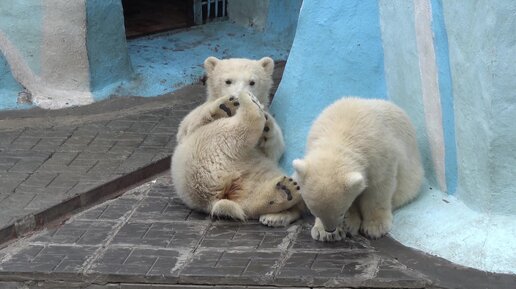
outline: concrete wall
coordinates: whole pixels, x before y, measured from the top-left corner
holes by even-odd
[[[20,1],[6,0],[0,2],[0,50],[4,56],[16,80],[30,92],[34,104],[44,108],[57,108],[92,103],[95,95],[99,98],[105,98],[120,81],[128,79],[132,72],[126,45],[122,12],[120,0],[101,1],[97,0],[79,0],[75,1],[59,0],[24,0]]]
[[[283,167],[292,173],[290,164],[293,159],[303,155],[306,135],[313,120],[322,109],[339,97],[345,95],[353,95],[371,98],[386,98],[382,44],[377,1],[354,0],[352,1],[304,1],[301,9],[296,34],[281,82],[272,105],[272,110],[284,132],[287,150],[282,160]]]
[[[482,210],[511,214],[516,214],[516,185],[514,177],[516,173],[516,155],[514,148],[516,141],[516,127],[512,119],[516,112],[516,72],[514,68],[516,61],[516,17],[516,3],[509,1],[443,1],[444,15],[448,36],[457,122],[457,141],[459,164],[459,196],[468,204]]]
[[[90,71],[90,84],[95,100],[103,99],[110,95],[122,82],[131,78],[133,72],[130,61],[127,46],[122,5],[120,0],[88,0],[86,4],[87,30],[87,39],[86,41]]]
[[[516,174],[516,126],[511,118],[516,113],[516,73],[513,67],[516,62],[516,3],[510,1],[426,0],[406,1],[305,1],[301,10],[295,38],[282,81],[271,107],[284,131],[287,149],[281,165],[291,173],[291,159],[302,157],[307,133],[312,122],[321,110],[336,99],[346,95],[389,99],[405,109],[416,127],[427,179],[419,199],[396,213],[392,235],[403,243],[467,266],[495,272],[516,273],[516,261],[513,255],[499,252],[515,252],[516,244],[512,241],[516,236],[516,182],[514,178]]]
[[[228,3],[228,15],[231,20],[240,25],[258,30],[267,34],[266,40],[275,42],[292,43],[295,34],[300,8],[303,2],[302,0],[258,0],[240,1],[230,0]]]

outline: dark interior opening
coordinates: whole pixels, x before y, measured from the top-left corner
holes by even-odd
[[[132,38],[170,30],[189,27],[194,24],[193,12],[192,8],[193,4],[193,0],[122,0],[126,34],[126,38]]]

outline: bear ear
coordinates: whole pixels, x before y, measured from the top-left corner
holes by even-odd
[[[272,58],[268,57],[264,57],[259,60],[260,65],[263,67],[265,71],[268,75],[272,75],[274,68],[274,62]]]
[[[296,159],[292,161],[292,165],[296,171],[299,176],[302,177],[306,174],[307,166],[306,160]]]
[[[215,67],[220,60],[218,58],[211,56],[205,59],[204,64],[205,71],[209,74],[215,69]]]
[[[349,189],[355,192],[361,192],[366,188],[366,184],[365,179],[362,173],[358,172],[350,172],[352,173],[347,173],[345,176],[345,183],[348,189]]]

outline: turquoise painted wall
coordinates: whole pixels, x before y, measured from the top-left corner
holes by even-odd
[[[17,104],[18,92],[22,91],[22,88],[19,84],[14,78],[11,73],[10,68],[5,58],[0,51],[0,108],[12,109],[17,108],[25,107],[28,105],[21,105]]]
[[[387,98],[384,74],[383,53],[377,1],[367,0],[335,1],[304,1],[300,13],[295,37],[281,83],[273,101],[271,108],[284,132],[287,150],[281,162],[285,169],[292,172],[291,162],[294,158],[301,157],[304,153],[307,132],[314,118],[328,105],[340,96],[351,95],[373,98]]]
[[[426,128],[425,115],[422,94],[422,88],[420,74],[419,56],[417,50],[415,25],[414,20],[414,6],[412,1],[399,2],[387,0],[380,0],[379,5],[380,16],[384,54],[384,60],[386,84],[387,92],[389,100],[393,101],[406,111],[417,130],[417,136],[427,179],[432,187],[437,187]]]
[[[129,80],[133,72],[130,61],[127,46],[122,5],[120,0],[89,0],[86,2],[87,24],[87,42],[88,57],[90,68],[90,86],[96,100],[105,98],[123,81]]]
[[[516,16],[516,3],[512,1],[463,0],[461,1],[443,1],[444,17],[448,34],[455,106],[459,168],[459,181],[458,194],[467,204],[483,211],[492,211],[504,214],[516,214],[516,153],[514,149],[516,142],[516,126],[513,119],[516,114],[516,71],[514,67],[516,60]]]
[[[2,0],[0,3],[0,31],[5,34],[8,40],[17,47],[30,68],[37,76],[40,72],[40,56],[42,44],[43,10],[43,5],[41,0]]]

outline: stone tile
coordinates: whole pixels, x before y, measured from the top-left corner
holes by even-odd
[[[191,247],[197,244],[201,238],[207,224],[199,223],[178,222],[174,223],[143,223],[129,222],[123,226],[114,238],[112,242],[113,244],[136,245],[145,245],[160,248],[172,248]]]
[[[31,137],[21,136],[17,138],[8,146],[8,147],[14,150],[29,150],[33,148],[41,139],[38,137]]]
[[[363,253],[350,251],[336,252],[329,250],[326,252],[294,252],[288,257],[283,266],[279,270],[276,279],[280,284],[320,286],[331,280],[337,285],[341,282],[342,286],[364,282],[374,278],[380,261],[379,256],[373,253]]]
[[[30,173],[31,173],[35,171],[43,164],[44,160],[28,159],[20,159],[16,164],[9,169],[9,172]]]
[[[63,272],[70,272],[79,273],[83,268],[84,263],[88,258],[94,252],[96,248],[92,247],[62,246],[47,246],[29,245],[28,247],[16,253],[8,260],[3,262],[0,266],[1,270],[9,272],[23,272],[40,273]]]
[[[199,246],[203,248],[238,248],[261,249],[278,249],[288,235],[286,228],[272,228],[255,223],[253,224],[243,224],[239,222],[213,222]]]
[[[154,153],[149,153],[141,152],[143,153],[135,152],[128,158],[123,162],[117,170],[117,172],[124,173],[130,172],[147,165],[151,162],[154,156]]]
[[[247,251],[243,252],[233,251],[224,251],[220,252],[210,251],[199,251],[194,254],[191,262],[187,264],[181,272],[181,276],[185,276],[197,278],[209,278],[220,277],[218,278],[239,277],[254,278],[259,277],[265,279],[272,278],[275,269],[281,258],[280,252],[265,252]]]
[[[50,230],[40,235],[32,240],[34,242],[42,242],[54,244],[69,244],[99,246],[106,240],[116,224],[112,222],[89,221],[81,220],[74,220],[63,225],[58,228]]]
[[[51,183],[58,175],[57,173],[39,172],[39,171],[32,174],[31,174],[29,178],[23,182],[23,185],[27,186],[40,187],[45,187]]]
[[[176,137],[175,136],[162,134],[149,134],[145,139],[142,144],[142,146],[152,146],[163,147],[167,145],[172,137]]]
[[[138,200],[134,199],[125,198],[119,198],[110,202],[95,207],[77,215],[76,217],[77,219],[92,220],[116,220],[120,219],[128,214],[133,208],[137,204]]]
[[[62,145],[66,140],[66,137],[62,137],[60,138],[42,138],[33,148],[32,146],[32,150],[37,151],[52,151],[50,152],[56,151],[58,147]]]
[[[177,276],[177,272],[173,272],[172,270],[176,265],[179,253],[177,251],[169,250],[162,250],[135,248],[125,248],[109,247],[100,259],[95,261],[90,272],[98,272],[114,274],[123,274],[147,276]]]
[[[133,215],[133,219],[138,220],[144,220],[160,222],[194,220],[202,220],[206,219],[206,216],[201,216],[198,214],[192,214],[192,211],[185,206],[178,198],[157,198],[152,197],[144,199]]]

